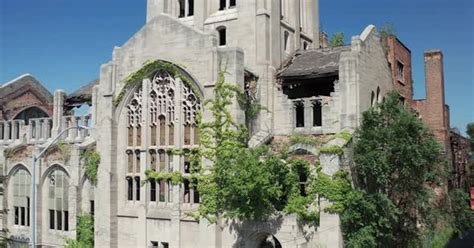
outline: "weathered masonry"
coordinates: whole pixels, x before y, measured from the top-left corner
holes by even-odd
[[[195,116],[202,111],[204,120],[210,118],[210,113],[202,104],[212,97],[215,82],[220,70],[226,70],[226,81],[244,90],[251,101],[268,108],[251,119],[236,101],[231,106],[231,112],[237,123],[247,125],[251,134],[249,146],[265,144],[275,147],[296,135],[324,140],[320,145],[295,142],[291,147],[291,155],[308,160],[312,166],[319,162],[324,172],[330,174],[350,164],[345,155],[350,149],[350,139],[340,138],[339,133],[351,134],[360,122],[362,112],[382,101],[387,92],[397,87],[392,76],[396,67],[404,84],[408,80],[410,64],[397,53],[386,54],[381,38],[375,27],[370,25],[359,35],[353,36],[349,45],[331,48],[323,47],[325,43],[320,37],[318,0],[203,0],[148,0],[146,23],[127,42],[113,49],[111,60],[100,67],[98,78],[70,95],[59,89],[52,94],[30,75],[24,75],[0,86],[0,163],[2,179],[1,224],[14,248],[30,242],[31,207],[31,156],[60,132],[68,127],[82,125],[90,127],[88,131],[69,131],[39,163],[37,170],[38,214],[38,243],[44,247],[62,247],[65,238],[75,238],[77,216],[85,211],[95,215],[95,247],[256,247],[344,247],[338,216],[321,211],[331,202],[321,198],[317,207],[321,213],[319,226],[311,227],[298,220],[295,215],[282,215],[267,222],[248,222],[232,224],[223,219],[216,224],[195,220],[185,213],[198,207],[202,197],[195,186],[186,180],[176,185],[167,180],[144,182],[146,169],[188,175],[192,168],[186,152],[196,147],[200,139]],[[90,178],[85,169],[88,151],[98,152],[100,159],[96,181]],[[331,153],[327,148],[336,146],[343,152]],[[301,175],[301,191],[304,195],[305,176]],[[432,63],[436,64],[437,54],[431,52]],[[87,113],[81,115],[82,106],[89,106]],[[400,66],[391,58],[400,58]],[[411,87],[404,96],[409,99]]]

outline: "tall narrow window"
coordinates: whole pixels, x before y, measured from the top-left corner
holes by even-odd
[[[152,202],[156,202],[156,182],[155,180],[151,180],[150,183],[150,201]]]
[[[226,9],[226,1],[228,0],[220,0],[219,3],[219,10],[223,10]]]
[[[190,16],[193,16],[194,14],[194,0],[188,0],[188,14],[186,15]]]
[[[371,102],[371,106],[372,108],[375,104],[375,94],[373,90],[371,93],[371,100],[370,104]]]
[[[304,127],[305,118],[304,117],[304,106],[303,102],[299,101],[295,103],[295,115],[296,127]]]
[[[222,27],[217,28],[219,41],[219,46],[225,46],[226,44],[226,28],[221,26]]]
[[[69,229],[69,224],[67,218],[69,218],[68,214],[69,208],[68,209],[69,185],[69,180],[67,175],[63,171],[59,170],[54,170],[49,176],[48,202],[50,217],[50,228],[55,230],[68,231]]]
[[[178,17],[180,18],[185,16],[185,0],[179,0],[179,15]]]
[[[160,180],[159,183],[159,201],[161,202],[165,202],[166,183],[166,181],[164,180]]]
[[[133,181],[131,177],[128,177],[126,178],[127,182],[127,198],[129,201],[133,201]]]
[[[196,185],[195,187],[194,185],[193,192],[193,203],[199,203],[200,201],[200,195]]]
[[[306,192],[307,176],[308,178],[307,172],[303,169],[305,168],[298,168],[298,172],[300,188],[300,194],[301,196],[305,196],[307,195]]]
[[[313,126],[318,127],[322,126],[322,109],[321,102],[319,101],[315,101],[313,104]]]
[[[404,65],[399,61],[397,61],[397,77],[398,81],[403,82],[404,82]]]
[[[14,224],[21,226],[29,226],[30,220],[30,201],[31,179],[30,174],[24,169],[20,169],[13,175],[12,179],[13,185],[12,184],[13,194]]]
[[[229,4],[229,8],[234,8],[236,5],[236,0],[230,0]]]
[[[183,194],[183,202],[186,203],[190,203],[190,182],[188,180],[184,180],[183,183],[183,189],[184,187]]]
[[[135,177],[135,182],[136,196],[136,200],[139,201],[140,199],[140,177]]]
[[[94,200],[90,200],[90,213],[93,217],[95,213],[95,204]]]

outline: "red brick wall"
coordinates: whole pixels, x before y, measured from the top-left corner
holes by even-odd
[[[425,69],[426,99],[415,101],[412,107],[416,109],[421,116],[423,122],[429,126],[440,143],[444,145],[445,151],[449,152],[450,141],[449,140],[449,108],[445,105],[444,90],[443,56],[440,50],[434,50],[425,52]]]
[[[392,78],[393,84],[395,88],[405,99],[407,104],[410,105],[413,98],[412,72],[411,51],[400,41],[395,36],[389,36],[384,38],[384,44],[387,50],[387,57],[392,74]],[[403,77],[401,78],[398,77],[398,71],[397,64],[399,61],[403,66]]]
[[[3,107],[3,119],[7,120],[12,119],[19,113],[23,110],[31,107],[35,106],[40,108],[48,114],[48,116],[53,116],[53,103],[40,98],[34,92],[30,90],[25,90],[24,92],[17,96],[5,99]]]

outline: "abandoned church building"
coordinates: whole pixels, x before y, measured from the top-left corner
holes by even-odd
[[[26,74],[0,85],[0,120],[1,226],[14,248],[31,242],[32,204],[32,156],[40,152],[54,137],[64,131],[59,142],[52,146],[36,164],[36,242],[42,247],[62,247],[66,238],[75,238],[77,217],[82,211],[94,214],[95,247],[249,247],[343,247],[338,215],[321,212],[319,227],[311,227],[299,222],[295,215],[283,215],[278,223],[257,221],[232,227],[224,219],[213,225],[204,219],[198,222],[185,213],[199,207],[200,197],[198,190],[187,181],[175,186],[168,180],[145,182],[145,171],[149,169],[190,174],[189,158],[184,154],[170,153],[172,149],[191,150],[199,144],[199,132],[197,128],[197,114],[202,111],[204,120],[211,115],[202,103],[213,97],[214,84],[221,70],[226,70],[226,81],[244,90],[251,99],[267,109],[251,119],[236,101],[230,108],[235,121],[250,127],[250,147],[265,144],[277,146],[292,134],[307,136],[335,136],[320,147],[299,143],[290,146],[295,156],[301,156],[313,162],[319,161],[325,173],[330,174],[350,164],[344,154],[325,152],[324,147],[338,146],[347,153],[351,141],[336,135],[341,132],[352,133],[360,123],[362,112],[382,101],[387,92],[397,88],[406,105],[412,107],[433,130],[448,154],[452,152],[449,125],[449,112],[444,101],[443,61],[441,51],[428,51],[425,56],[427,99],[413,100],[411,73],[411,52],[395,37],[382,38],[374,26],[369,25],[347,45],[329,48],[320,33],[318,0],[203,0],[148,0],[146,22],[126,43],[113,49],[110,61],[98,68],[99,78],[70,94],[60,90],[51,93],[32,75]],[[93,150],[101,156],[96,179],[92,180],[86,171],[87,152]],[[79,116],[77,108],[88,108],[88,113]],[[147,76],[136,82],[135,76],[145,72]],[[330,204],[321,198],[319,209]]]

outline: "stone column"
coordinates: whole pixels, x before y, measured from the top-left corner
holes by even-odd
[[[65,92],[62,90],[56,90],[54,94],[53,118],[53,122],[52,135],[53,137],[57,135],[61,130],[62,126],[62,122],[64,110],[64,102]]]

